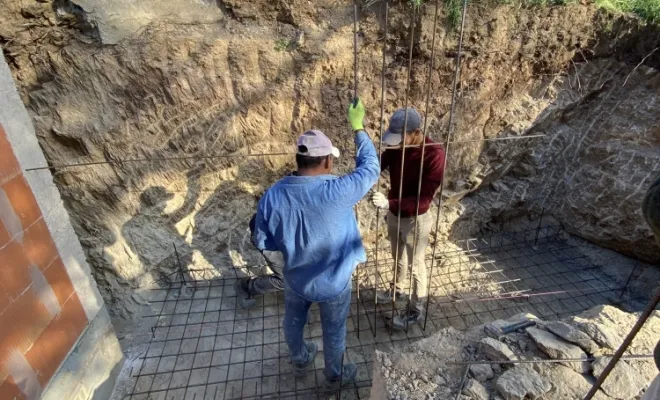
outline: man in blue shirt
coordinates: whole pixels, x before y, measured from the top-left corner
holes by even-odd
[[[322,326],[326,381],[325,392],[335,392],[356,377],[356,366],[352,364],[342,365],[346,339],[346,321],[350,307],[351,291],[351,276],[357,264],[367,261],[353,207],[377,181],[380,170],[377,152],[363,126],[364,106],[357,100],[349,106],[348,116],[355,134],[356,152],[356,167],[352,173],[341,177],[331,175],[334,158],[339,157],[339,151],[323,133],[317,130],[306,131],[297,141],[298,151],[296,155],[297,173],[282,179],[267,190],[258,205],[255,237],[257,249],[282,252],[284,259],[285,315],[283,327],[295,375],[304,376],[308,366],[312,364],[317,351],[316,344],[303,341],[303,329],[307,320],[308,311],[313,302],[318,302]]]

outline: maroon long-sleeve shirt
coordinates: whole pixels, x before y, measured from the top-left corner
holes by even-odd
[[[389,168],[391,180],[391,188],[388,194],[389,210],[396,216],[401,209],[401,217],[407,218],[415,216],[416,210],[421,155],[422,151],[421,147],[406,148],[403,170],[403,186],[401,202],[398,201],[399,193],[399,185],[401,181],[401,158],[403,151],[399,149],[389,149],[383,152],[381,159],[381,172]],[[433,142],[430,138],[426,138],[426,142],[421,190],[419,202],[419,215],[426,213],[430,207],[434,196],[443,179],[445,154],[444,147]]]

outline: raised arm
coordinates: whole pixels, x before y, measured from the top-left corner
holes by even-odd
[[[380,171],[377,152],[367,133],[361,130],[355,135],[356,153],[356,167],[353,172],[330,182],[332,200],[343,206],[352,206],[365,196],[377,181]]]
[[[329,194],[330,200],[341,206],[354,206],[360,199],[366,195],[371,188],[377,181],[380,171],[378,155],[374,146],[368,134],[364,131],[363,120],[365,113],[364,107],[359,99],[349,105],[348,118],[355,133],[356,157],[356,168],[349,174],[329,182],[330,189]]]

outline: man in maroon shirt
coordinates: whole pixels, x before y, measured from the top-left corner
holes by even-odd
[[[397,300],[404,299],[408,280],[408,272],[412,264],[412,283],[410,307],[392,318],[392,326],[397,329],[403,329],[412,324],[418,323],[422,320],[427,294],[427,270],[425,262],[425,252],[428,242],[432,224],[432,217],[428,212],[435,194],[443,179],[445,152],[443,147],[424,136],[421,130],[422,118],[414,108],[398,109],[391,118],[389,126],[383,137],[383,142],[389,146],[401,146],[404,139],[406,144],[405,157],[401,148],[384,150],[381,159],[381,171],[389,170],[390,174],[391,188],[387,196],[377,192],[373,194],[371,200],[376,207],[390,211],[387,216],[388,234],[391,244],[393,257],[396,261],[396,278],[394,294]],[[378,302],[392,302],[392,291],[378,293]],[[423,164],[421,190],[419,197],[419,209],[417,209],[419,177],[421,164]],[[423,163],[421,145],[426,140]],[[415,243],[415,219],[418,238]],[[401,200],[399,202],[399,193],[401,183]],[[403,136],[404,126],[407,132]],[[400,224],[397,222],[400,214]]]

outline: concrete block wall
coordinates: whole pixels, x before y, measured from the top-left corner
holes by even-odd
[[[108,398],[123,360],[122,353],[109,317],[85,259],[83,251],[71,225],[49,170],[24,171],[28,168],[48,165],[38,144],[30,118],[18,95],[9,69],[2,56],[0,60],[0,400],[11,399],[67,398],[102,399]]]

